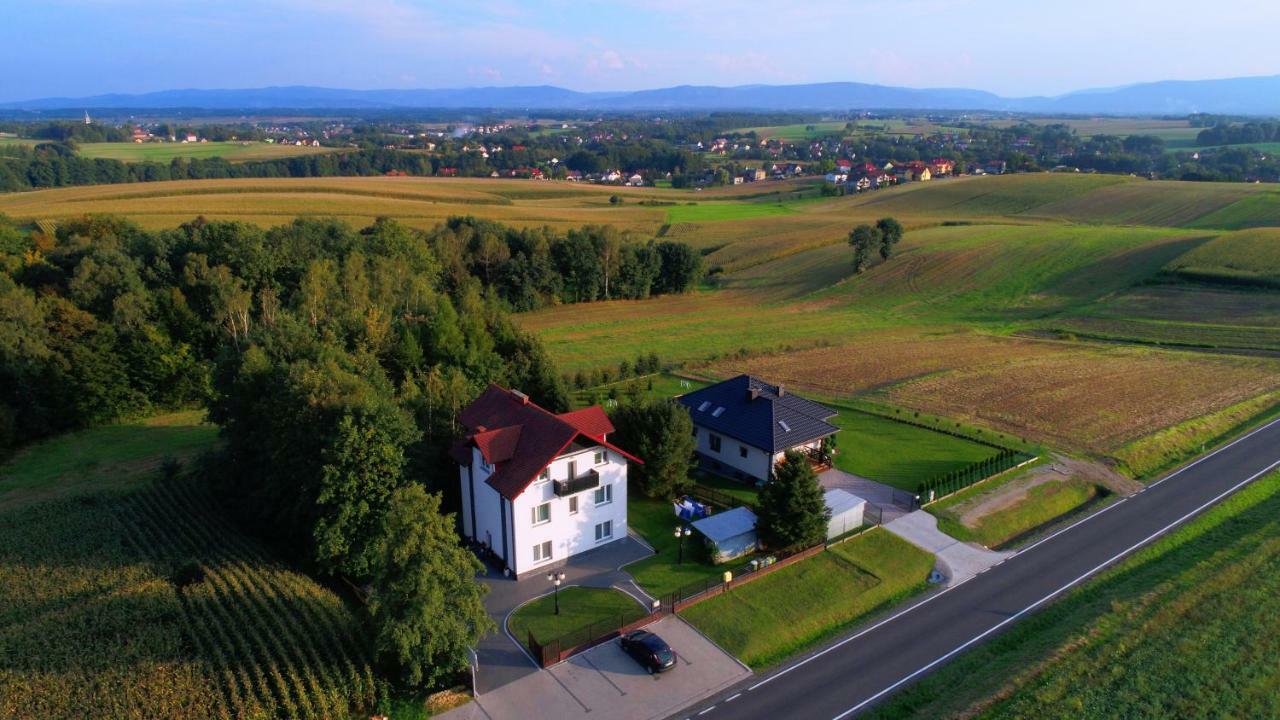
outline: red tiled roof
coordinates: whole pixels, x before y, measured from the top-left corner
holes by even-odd
[[[595,439],[602,438],[607,434],[613,432],[615,428],[601,407],[597,405],[571,412],[562,414],[557,417],[572,425],[585,435]]]
[[[492,464],[496,464],[507,461],[513,456],[521,434],[522,426],[511,426],[483,432],[475,433],[472,438],[476,447],[480,449],[482,455],[486,461]]]
[[[479,397],[461,412],[459,420],[468,430],[468,435],[451,448],[450,455],[461,464],[470,464],[469,447],[478,447],[486,461],[497,467],[486,482],[506,498],[513,500],[520,495],[537,476],[578,437],[584,436],[593,444],[601,444],[636,462],[640,460],[604,440],[606,434],[614,430],[602,408],[596,406],[560,415],[556,415],[538,406],[523,395],[496,385],[490,385]]]

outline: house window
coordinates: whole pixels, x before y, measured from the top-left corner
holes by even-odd
[[[712,434],[713,435],[709,435],[709,444],[710,450],[717,453],[721,451],[721,440],[720,436]]]
[[[601,505],[611,503],[613,499],[612,485],[604,485],[597,488],[594,493],[595,505]]]
[[[576,461],[569,461],[567,464],[567,479],[572,480],[577,477],[576,468]]]
[[[748,448],[744,445],[740,445],[739,448],[740,457],[744,458],[748,458]]]
[[[539,505],[531,509],[532,513],[532,525],[538,525],[550,522],[550,502]]]
[[[612,521],[606,521],[595,525],[595,540],[598,542],[612,538]]]
[[[538,479],[540,482],[550,480],[550,467],[548,467],[543,469],[539,474]]]
[[[600,465],[604,464],[608,462],[608,456],[607,451],[601,450],[594,453],[594,465]]]
[[[696,437],[697,437],[698,433],[698,430],[696,426],[693,426],[691,432],[691,436]]]
[[[573,515],[578,513],[579,503],[579,499],[577,495],[569,497],[569,514]]]
[[[550,560],[552,556],[552,541],[545,541],[533,546],[533,562],[537,563]]]

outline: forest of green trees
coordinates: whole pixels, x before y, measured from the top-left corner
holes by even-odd
[[[491,381],[523,389],[553,411],[568,409],[567,389],[537,339],[516,329],[509,316],[511,308],[684,290],[697,280],[700,257],[691,250],[627,241],[610,227],[585,228],[562,236],[550,231],[520,231],[461,217],[426,233],[383,218],[358,231],[336,220],[301,220],[265,230],[245,223],[193,221],[171,230],[149,232],[119,217],[95,216],[62,223],[53,237],[0,218],[0,452],[64,431],[179,406],[206,405],[223,441],[196,469],[245,525],[287,549],[301,564],[372,588],[369,614],[377,653],[389,675],[412,687],[435,684],[464,665],[466,648],[489,628],[475,576],[478,561],[458,546],[450,516],[457,471],[443,453],[458,434],[457,412]]]
[[[359,176],[383,175],[393,172],[415,175],[431,175],[435,171],[431,159],[424,155],[380,149],[327,153],[269,160],[233,162],[220,158],[176,158],[169,163],[149,162],[126,163],[118,160],[83,157],[77,154],[75,143],[49,142],[30,148],[19,146],[5,148],[0,160],[0,192],[7,192],[67,186],[196,179]]]

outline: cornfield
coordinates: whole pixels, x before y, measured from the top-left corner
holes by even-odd
[[[380,693],[367,654],[363,627],[339,597],[273,558],[268,551],[237,531],[215,508],[211,497],[189,483],[178,482],[123,496],[94,496],[44,504],[0,516],[0,718],[346,718],[373,709]]]

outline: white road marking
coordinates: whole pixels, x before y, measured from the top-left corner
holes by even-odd
[[[742,693],[737,693],[727,698],[725,702],[731,702],[741,696]]]
[[[960,587],[971,578],[967,578],[957,583],[944,588],[932,595],[822,650],[787,667],[747,688],[747,691],[753,691],[784,675],[817,659],[931,602]],[[1160,479],[1145,487],[1153,487],[1218,454],[1260,432],[1280,423],[1280,418],[1263,425]],[[1014,553],[1010,558],[1015,557],[1063,533],[1103,514],[1125,502],[1128,498],[1121,499],[1098,510]]]
[[[699,712],[699,713],[696,715],[701,716],[713,710],[717,706],[713,705],[712,705]]]
[[[854,713],[978,642],[1060,594],[1080,583],[1120,559],[1138,549],[1252,482],[1259,477],[1280,466],[1280,461],[1276,461],[1261,471],[1240,482],[1143,539],[1115,555],[995,625],[863,701],[834,717],[833,720],[840,720]]]

